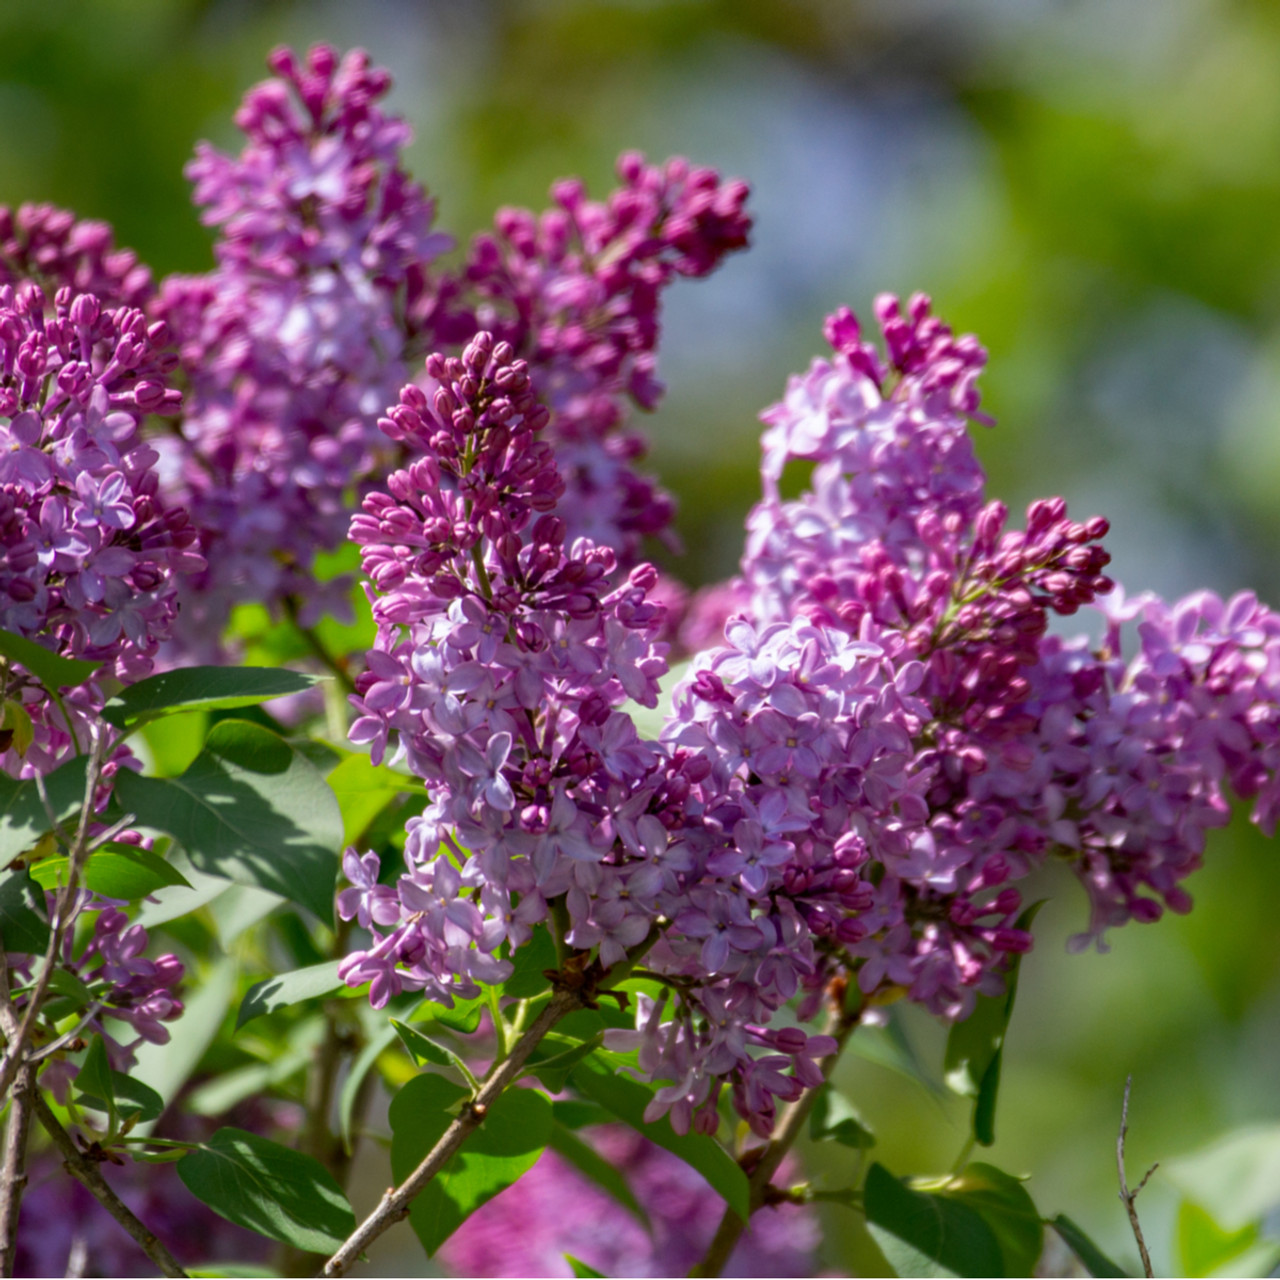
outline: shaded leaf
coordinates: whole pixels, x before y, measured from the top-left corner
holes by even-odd
[[[107,702],[102,712],[103,719],[123,730],[171,714],[200,710],[230,709],[250,706],[274,698],[304,691],[323,678],[278,668],[199,666],[176,669],[149,677],[129,686]]]
[[[196,869],[283,895],[315,912],[323,920],[331,920],[342,828],[336,800],[317,770],[284,740],[263,727],[232,718],[215,724],[199,757],[178,779],[144,778],[122,769],[116,779],[116,794],[121,804],[136,814],[140,823],[166,832],[180,842]]]
[[[148,896],[163,887],[177,885],[191,887],[186,877],[158,853],[141,847],[112,842],[92,854],[85,863],[81,878],[84,887],[105,897],[127,901],[135,901]],[[41,860],[30,868],[30,875],[45,889],[55,889],[65,883],[69,868],[69,860],[65,855]]]
[[[160,1096],[147,1085],[122,1072],[110,1071],[112,1098],[110,1102],[106,1102],[94,1091],[84,1090],[79,1100],[81,1104],[99,1110],[113,1110],[123,1119],[133,1116],[144,1122],[157,1120],[164,1108],[164,1103]],[[82,1072],[76,1081],[77,1088],[85,1088],[81,1084]]]
[[[335,960],[299,969],[261,981],[252,986],[241,1001],[236,1020],[236,1031],[255,1018],[302,1001],[321,997],[346,988],[337,975],[340,961]]]
[[[397,1019],[391,1019],[391,1025],[417,1066],[426,1063],[463,1070],[463,1065],[457,1055],[451,1049],[439,1044],[411,1026]]]
[[[0,630],[0,655],[19,664],[51,691],[69,687],[75,687],[85,682],[102,664],[95,662],[65,658],[28,639],[4,630]]]
[[[1092,1277],[1123,1277],[1127,1274],[1099,1249],[1081,1228],[1065,1214],[1060,1214],[1048,1221]]]
[[[510,957],[513,965],[513,973],[502,986],[503,994],[520,999],[541,995],[550,988],[550,980],[545,976],[544,971],[557,969],[557,957],[554,942],[546,925],[539,925],[533,929],[530,939]]]
[[[50,935],[44,891],[24,870],[7,870],[0,873],[0,940],[7,951],[43,954],[47,947]]]
[[[830,1140],[854,1149],[868,1149],[875,1145],[876,1140],[850,1101],[829,1084],[822,1086],[815,1100],[810,1116],[810,1138],[815,1141]]]
[[[603,1032],[598,1032],[588,1041],[579,1041],[552,1033],[547,1034],[529,1059],[523,1074],[533,1074],[552,1093],[564,1092],[569,1071],[579,1062],[600,1047],[603,1039]]]
[[[372,1037],[355,1059],[344,1081],[339,1098],[339,1110],[340,1132],[345,1147],[350,1150],[352,1145],[354,1113],[356,1101],[363,1082],[381,1054],[387,1049],[396,1038],[396,1029],[388,1024]]]
[[[52,827],[34,781],[22,781],[0,774],[0,867],[8,866],[13,859],[33,846]],[[46,792],[55,817],[61,824],[79,813],[84,800],[87,761],[86,757],[76,757],[44,777]]]
[[[325,1168],[312,1157],[246,1131],[226,1126],[176,1163],[177,1172],[190,1192],[221,1216],[252,1231],[309,1252],[333,1252],[355,1227],[355,1216],[343,1192]]]
[[[653,1090],[621,1074],[599,1053],[580,1062],[571,1073],[570,1078],[576,1090],[602,1106],[653,1142],[676,1155],[701,1173],[732,1209],[745,1221],[750,1215],[748,1181],[741,1168],[715,1140],[697,1133],[677,1135],[665,1119],[653,1124],[645,1123],[644,1111],[653,1096]]]
[[[941,1193],[976,1210],[995,1234],[1004,1260],[1004,1276],[1031,1276],[1043,1249],[1043,1221],[1023,1182],[987,1163],[973,1162],[960,1175],[949,1179]]]
[[[908,1188],[878,1163],[871,1165],[863,1194],[868,1230],[899,1276],[1003,1276],[1003,1256],[995,1235],[979,1213],[957,1200]]]
[[[113,1073],[106,1055],[105,1045],[100,1035],[95,1034],[75,1079],[75,1085],[77,1089],[99,1103],[98,1109],[104,1110],[115,1116],[115,1098],[112,1077]]]
[[[947,1085],[955,1092],[974,1098],[973,1131],[976,1141],[989,1147],[994,1141],[994,1115],[1001,1071],[1002,1048],[1015,1001],[1021,956],[1015,953],[1006,972],[1006,990],[1001,996],[978,996],[972,1013],[964,1021],[954,1024],[949,1032],[944,1060],[944,1074]],[[1027,907],[1016,920],[1015,928],[1029,930],[1044,900]]]
[[[551,1107],[544,1095],[528,1089],[512,1089],[494,1102],[480,1127],[471,1134],[450,1162],[411,1204],[410,1221],[430,1257],[472,1211],[510,1185],[538,1160],[551,1131]],[[425,1074],[408,1082],[391,1102],[390,1117],[393,1134],[391,1157],[393,1175],[397,1183],[403,1182],[442,1136],[452,1118],[448,1111],[468,1096],[467,1092],[440,1076]]]
[[[482,995],[470,1000],[456,1000],[452,1008],[433,1002],[425,1002],[412,1016],[412,1021],[417,1022],[435,1021],[452,1030],[467,1034],[472,1033],[478,1028],[482,1014],[488,1007],[486,996]]]

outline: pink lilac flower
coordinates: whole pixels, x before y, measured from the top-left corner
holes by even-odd
[[[576,1258],[603,1275],[657,1277],[687,1274],[705,1253],[723,1213],[723,1203],[701,1176],[682,1161],[629,1130],[603,1126],[581,1134],[626,1180],[649,1221],[648,1229],[616,1201],[550,1150],[516,1183],[475,1212],[441,1248],[439,1255],[452,1274],[462,1276],[572,1276],[564,1254]],[[757,1211],[722,1274],[733,1276],[812,1276],[820,1231],[812,1209],[785,1203]],[[779,1174],[784,1183],[799,1172],[789,1160]],[[567,1203],[575,1205],[573,1214],[562,1211]]]
[[[553,208],[537,215],[523,209],[501,209],[492,232],[475,237],[463,270],[439,283],[439,308],[432,321],[437,341],[454,342],[484,327],[528,362],[534,382],[552,413],[544,435],[554,445],[557,467],[567,487],[557,513],[566,520],[569,540],[581,535],[615,550],[624,569],[635,563],[644,537],[669,534],[675,506],[669,494],[635,468],[646,452],[645,438],[626,425],[628,404],[652,410],[664,390],[655,373],[662,295],[673,279],[705,277],[729,254],[746,246],[751,223],[744,209],[749,187],[678,157],[653,166],[637,153],[625,153],[617,163],[620,185],[604,202],[590,200],[579,180],[563,180],[552,187]]]
[[[157,455],[140,430],[145,415],[177,413],[182,397],[168,385],[174,366],[164,323],[149,323],[140,311],[126,306],[105,307],[96,296],[60,288],[52,304],[37,284],[0,285],[0,357],[5,385],[0,390],[0,626],[66,656],[104,663],[100,676],[130,681],[146,674],[175,620],[179,581],[205,567],[187,514],[161,499],[155,465]],[[24,755],[12,747],[0,759],[6,773],[48,771],[71,749],[71,734],[103,700],[97,682],[82,686],[65,698],[71,726],[38,685],[15,668],[10,671],[4,697],[20,702],[33,722],[35,739]]]
[[[380,108],[391,78],[358,50],[342,58],[321,44],[302,63],[287,49],[271,55],[275,77],[250,91],[235,119],[248,140],[237,158],[202,144],[188,170],[206,222],[219,228],[216,270],[205,276],[168,278],[155,308],[173,327],[191,390],[181,436],[168,444],[173,493],[191,510],[209,549],[209,569],[186,591],[180,638],[195,653],[215,644],[233,604],[247,600],[296,609],[306,625],[325,613],[347,611],[347,580],[318,584],[312,571],[315,557],[342,544],[355,493],[391,461],[394,451],[375,423],[407,376],[404,307],[430,261],[452,242],[431,229],[435,205],[401,167],[400,154],[411,134],[405,122]]]
[[[563,941],[609,968],[673,921],[645,961],[680,980],[665,1020],[655,1014],[652,1033],[663,1038],[640,1066],[684,1082],[681,1090],[659,1096],[679,1129],[713,1122],[720,1080],[737,1081],[736,1101],[766,1129],[776,1096],[795,1097],[802,1085],[781,1070],[826,1051],[819,1039],[776,1053],[764,1025],[814,964],[806,933],[785,904],[774,909],[770,896],[781,884],[787,814],[757,805],[696,749],[642,739],[622,705],[629,700],[653,707],[665,666],[661,607],[648,600],[657,572],[641,565],[615,586],[615,555],[583,538],[570,543],[554,510],[564,490],[549,443],[538,437],[548,414],[512,347],[481,333],[458,358],[430,357],[427,389],[407,385],[383,427],[394,440],[414,443],[423,456],[388,478],[386,491],[371,494],[351,525],[371,587],[380,640],[358,682],[352,740],[370,747],[376,762],[392,747],[430,788],[431,804],[407,825],[406,865],[392,900],[369,859],[349,850],[342,915],[370,921],[372,944],[346,958],[340,971],[351,986],[369,981],[376,1005],[409,988],[447,1002],[509,972],[498,948],[521,945],[561,899],[569,922]],[[873,651],[838,635],[833,640],[856,680],[855,655]]]
[[[92,293],[107,307],[125,306],[144,310],[155,293],[150,269],[131,250],[115,248],[111,227],[102,221],[78,220],[72,212],[47,204],[25,204],[15,211],[0,205],[0,283],[17,286],[28,280],[40,284],[50,295],[67,286],[75,293]]]

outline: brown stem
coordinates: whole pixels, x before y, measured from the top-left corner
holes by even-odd
[[[442,1170],[468,1137],[482,1122],[489,1108],[518,1076],[529,1056],[545,1035],[563,1016],[582,1005],[583,997],[579,990],[560,989],[516,1043],[506,1058],[494,1064],[478,1092],[410,1176],[398,1187],[388,1189],[375,1209],[329,1260],[321,1273],[325,1276],[341,1276],[347,1272],[370,1243],[407,1215],[411,1201]]]
[[[89,842],[88,834],[93,812],[93,804],[107,751],[109,735],[104,727],[100,725],[86,772],[85,795],[75,837],[69,852],[67,878],[56,899],[50,926],[50,937],[36,984],[28,999],[20,1025],[12,1035],[6,1033],[6,1053],[0,1064],[0,1097],[8,1091],[23,1063],[30,1034],[49,985],[63,938],[71,917],[71,909]]]
[[[14,1273],[20,1206],[27,1182],[25,1158],[31,1115],[31,1095],[34,1088],[35,1069],[25,1063],[17,1073],[11,1098],[4,1142],[3,1164],[0,1168],[0,1276],[11,1277]]]
[[[1150,1257],[1142,1232],[1135,1204],[1136,1198],[1159,1165],[1154,1163],[1133,1191],[1128,1189],[1125,1168],[1125,1144],[1128,1126],[1127,1121],[1132,1078],[1131,1073],[1127,1078],[1123,1097],[1121,1121],[1117,1140],[1116,1155],[1120,1190],[1119,1197],[1125,1206],[1139,1251],[1145,1277],[1152,1278],[1154,1274]]]
[[[775,1132],[749,1173],[749,1206],[751,1215],[766,1202],[772,1178],[802,1131],[822,1086],[808,1090],[785,1109]],[[726,1208],[714,1238],[705,1256],[689,1274],[693,1277],[719,1277],[748,1225],[732,1208]],[[829,1080],[847,1041],[860,1022],[860,1011],[850,1013],[833,1010],[824,1033],[836,1038],[836,1049],[818,1064],[825,1080]]]
[[[186,1273],[162,1243],[119,1198],[102,1176],[96,1164],[80,1151],[37,1089],[32,1094],[36,1117],[62,1155],[67,1170],[80,1181],[134,1240],[164,1276],[185,1277]]]

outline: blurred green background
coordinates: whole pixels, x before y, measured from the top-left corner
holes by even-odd
[[[303,4],[247,0],[4,0],[0,23],[0,201],[48,199],[110,222],[161,273],[207,267],[210,239],[190,209],[182,168],[199,137],[235,146],[231,112],[276,42],[361,44],[396,74],[395,103],[417,130],[409,166],[440,197],[440,225],[463,237],[487,222],[498,203],[542,205],[551,179],[576,172],[602,193],[619,149],[683,153],[751,180],[757,221],[753,247],[711,279],[672,291],[662,367],[670,393],[651,423],[654,466],[681,498],[685,580],[705,583],[732,573],[756,484],[758,413],[819,348],[822,315],[846,301],[865,314],[876,291],[925,289],[956,328],[976,332],[992,354],[984,400],[1000,424],[978,441],[995,493],[1013,505],[1061,491],[1077,514],[1108,514],[1116,575],[1132,590],[1254,589],[1280,606],[1280,6],[1269,0],[377,0]],[[1085,921],[1084,897],[1065,879],[1042,919],[1008,1044],[995,1162],[1032,1176],[1031,1189],[1044,1212],[1067,1211],[1132,1267],[1137,1260],[1114,1188],[1114,1140],[1125,1073],[1135,1074],[1130,1160],[1137,1174],[1243,1122],[1280,1120],[1280,869],[1273,846],[1242,822],[1212,840],[1191,916],[1115,933],[1109,955],[1066,956],[1063,939]],[[967,1113],[874,1064],[854,1061],[845,1078],[881,1137],[880,1158],[898,1173],[945,1170],[962,1142]],[[1140,1203],[1159,1272],[1173,1272],[1174,1187],[1157,1173]],[[861,1256],[853,1215],[831,1210],[827,1266],[845,1270]],[[942,1035],[924,1019],[905,1020],[924,1060],[939,1063]]]

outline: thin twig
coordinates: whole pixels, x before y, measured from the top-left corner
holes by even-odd
[[[1125,1168],[1125,1144],[1128,1127],[1128,1110],[1132,1080],[1131,1073],[1127,1078],[1124,1092],[1121,1121],[1117,1141],[1116,1154],[1120,1190],[1119,1197],[1125,1206],[1139,1251],[1145,1277],[1152,1278],[1154,1274],[1148,1250],[1143,1236],[1134,1202],[1152,1174],[1158,1168],[1158,1164],[1153,1164],[1133,1191],[1128,1189]]]
[[[134,1240],[164,1276],[185,1278],[186,1273],[163,1244],[119,1198],[102,1176],[96,1164],[80,1151],[39,1092],[35,1090],[32,1094],[36,1117],[62,1155],[67,1170],[80,1181]]]
[[[398,1187],[388,1189],[377,1207],[327,1262],[321,1274],[327,1277],[344,1275],[372,1241],[408,1215],[411,1201],[451,1159],[466,1139],[482,1122],[488,1110],[519,1074],[529,1056],[545,1035],[563,1016],[582,1005],[582,993],[576,990],[559,989],[539,1016],[513,1047],[509,1056],[494,1064],[474,1099],[465,1104],[461,1113],[410,1176]]]
[[[0,1062],[0,1097],[8,1091],[25,1057],[26,1046],[53,973],[66,929],[71,919],[71,910],[87,848],[96,792],[110,739],[104,726],[99,726],[86,772],[85,794],[74,841],[70,849],[66,884],[58,892],[50,925],[50,936],[39,975],[25,1007],[22,1022],[13,1036],[5,1036],[8,1041],[5,1057]]]
[[[785,1109],[775,1133],[751,1169],[749,1177],[749,1208],[751,1215],[765,1203],[773,1176],[802,1131],[822,1086],[805,1090],[803,1095]],[[702,1260],[689,1274],[694,1277],[719,1277],[748,1225],[733,1209],[727,1207],[711,1244]],[[825,1033],[836,1039],[836,1049],[818,1064],[825,1081],[829,1079],[847,1042],[859,1023],[860,1011],[852,1014],[833,1009]]]

